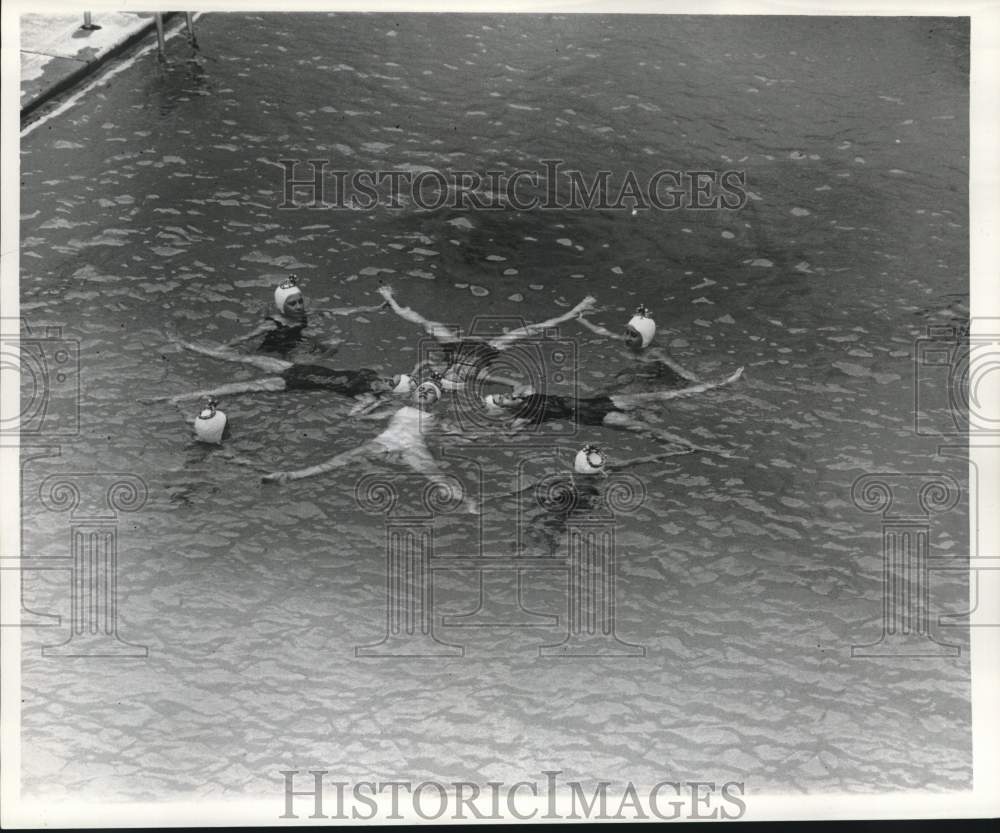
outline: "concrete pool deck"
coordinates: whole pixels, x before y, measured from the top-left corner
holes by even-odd
[[[83,12],[76,14],[51,15],[29,14],[20,17],[20,105],[22,117],[94,71],[106,61],[137,40],[155,32],[155,18],[153,12],[111,12],[92,15],[92,23],[100,28],[88,30],[83,28]]]

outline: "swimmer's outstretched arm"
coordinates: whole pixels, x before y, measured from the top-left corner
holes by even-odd
[[[330,308],[311,309],[310,312],[326,317],[344,316],[348,316],[361,313],[374,312],[380,311],[388,305],[387,301],[376,305]]]
[[[605,328],[590,321],[586,316],[581,315],[577,317],[577,321],[586,328],[598,335],[614,339],[620,339],[620,336]]]
[[[682,367],[668,355],[666,351],[658,347],[646,349],[645,354],[663,363],[680,376],[692,382],[699,383],[700,381],[699,377]],[[738,373],[743,372],[741,367]]]
[[[286,384],[282,377],[268,377],[261,379],[227,384],[210,389],[189,392],[171,396],[145,397],[138,400],[141,404],[149,404],[161,402],[167,402],[175,404],[185,401],[254,392],[276,392],[285,390]]]
[[[670,451],[644,457],[640,457],[622,461],[614,461],[605,465],[605,471],[612,472],[631,469],[637,466],[663,461],[672,457],[685,455],[696,453],[699,449],[689,446],[682,449]]]
[[[530,324],[514,330],[492,339],[488,342],[494,349],[501,350],[505,349],[518,340],[532,336],[557,326],[562,323],[581,316],[583,312],[592,309],[596,303],[596,299],[592,296],[587,296],[578,304],[566,313],[536,324]]]
[[[378,290],[393,311],[403,319],[422,327],[427,334],[441,341],[454,341],[457,336],[456,328],[427,319],[409,307],[403,307],[395,300],[391,286],[381,286]]]
[[[364,394],[355,398],[356,403],[347,414],[353,418],[372,420],[385,418],[398,410],[398,403],[373,394]]]
[[[225,347],[231,347],[248,342],[276,329],[277,325],[272,321],[266,320],[261,322],[252,330],[248,333],[237,337],[225,343]]]
[[[262,482],[277,482],[282,483],[307,478],[328,472],[349,465],[371,453],[371,442],[339,454],[320,464],[298,470],[274,472],[262,476]]]

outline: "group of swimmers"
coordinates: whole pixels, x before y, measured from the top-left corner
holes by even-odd
[[[275,314],[269,315],[249,334],[225,344],[203,344],[187,341],[170,332],[170,338],[184,349],[215,358],[256,367],[270,375],[148,401],[180,402],[206,398],[210,401],[194,423],[201,439],[218,442],[226,421],[216,406],[218,397],[254,392],[322,390],[357,400],[352,415],[369,416],[389,401],[397,404],[385,430],[362,445],[305,468],[264,474],[263,482],[285,482],[322,474],[351,464],[362,458],[393,458],[444,487],[448,483],[427,445],[426,434],[438,432],[462,434],[463,428],[434,412],[439,401],[446,395],[479,391],[486,382],[508,387],[510,392],[476,395],[482,410],[513,432],[552,421],[567,420],[582,426],[602,426],[639,432],[680,448],[671,454],[707,451],[725,454],[725,450],[704,448],[642,420],[641,407],[707,391],[738,380],[744,368],[716,381],[703,381],[676,363],[664,350],[651,346],[656,331],[655,320],[643,306],[636,310],[621,336],[586,319],[597,302],[589,295],[567,312],[536,324],[525,325],[492,337],[463,336],[459,328],[431,320],[410,308],[400,305],[391,287],[381,286],[382,305],[316,310],[318,316],[353,315],[387,308],[408,322],[418,325],[439,344],[444,360],[435,365],[423,360],[414,369],[389,377],[370,369],[342,370],[298,360],[302,353],[328,356],[337,350],[338,340],[317,340],[309,332],[309,315],[302,291],[293,275],[274,289]],[[539,393],[523,380],[511,379],[497,373],[494,367],[502,353],[521,340],[542,334],[574,319],[594,333],[623,342],[627,350],[671,377],[679,387],[640,393],[617,393],[585,398]],[[607,469],[607,456],[593,445],[587,445],[575,456],[574,471],[581,475],[603,474]],[[236,346],[261,336],[256,353],[241,352]],[[466,498],[467,511],[478,512],[475,502]]]

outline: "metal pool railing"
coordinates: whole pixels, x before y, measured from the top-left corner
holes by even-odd
[[[165,60],[165,46],[164,13],[154,13],[157,36],[158,54],[161,60]],[[191,46],[198,47],[194,29],[193,13],[184,11],[186,29]],[[84,22],[81,28],[87,31],[92,31],[102,29],[100,25],[93,23],[92,12],[83,12]]]

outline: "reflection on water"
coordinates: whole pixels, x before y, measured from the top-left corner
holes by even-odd
[[[22,143],[22,311],[35,328],[58,324],[81,345],[80,437],[24,468],[24,551],[64,556],[67,518],[49,514],[34,497],[44,476],[61,471],[133,471],[149,483],[149,504],[119,521],[119,617],[123,638],[150,646],[147,661],[41,659],[35,647],[63,639],[26,631],[24,726],[25,790],[42,795],[97,792],[121,797],[271,795],[279,768],[320,766],[343,779],[518,780],[554,766],[571,778],[747,780],[750,790],[959,789],[971,780],[966,659],[852,660],[848,646],[877,640],[881,613],[881,522],[851,504],[851,483],[864,472],[943,472],[964,480],[962,461],[935,456],[938,439],[913,434],[914,344],[927,325],[961,323],[967,316],[967,25],[935,19],[213,15],[199,21],[199,55],[178,40],[168,68],[149,56]],[[606,308],[594,318],[615,331],[640,301],[653,308],[661,342],[680,363],[709,378],[747,366],[743,383],[654,411],[650,420],[701,444],[734,449],[735,458],[691,454],[640,469],[648,499],[618,526],[618,635],[647,649],[645,658],[574,661],[538,657],[537,645],[559,641],[560,627],[464,629],[446,639],[468,646],[461,659],[358,660],[353,653],[385,632],[383,522],[354,504],[354,478],[393,469],[367,463],[348,473],[268,488],[219,450],[195,448],[183,412],[135,400],[251,378],[261,372],[175,351],[163,335],[166,324],[193,338],[227,342],[254,325],[277,277],[297,271],[315,307],[375,303],[380,279],[427,316],[468,325],[481,313],[537,320],[594,293]],[[474,212],[457,210],[281,211],[280,158],[329,158],[332,168],[511,170],[556,157],[578,171],[746,169],[751,200],[743,211]],[[230,398],[231,452],[269,469],[301,467],[361,443],[381,427],[347,418],[350,403],[315,391]],[[435,546],[444,555],[468,554],[481,527],[487,555],[513,551],[515,453],[499,447],[475,452],[495,500],[485,518],[440,518]],[[388,313],[335,319],[341,367],[408,368],[417,355],[419,331]],[[642,377],[614,345],[570,324],[561,333],[578,341],[581,392],[671,384]],[[436,571],[436,615],[457,616],[475,609],[479,576],[457,569]],[[524,606],[548,615],[564,611],[565,576],[539,569],[524,573]],[[967,510],[934,518],[935,554],[965,553]],[[27,579],[29,607],[67,615],[68,601],[56,575]],[[650,441],[600,428],[586,433],[620,459],[656,453]],[[961,611],[966,587],[954,577],[933,583],[934,611]],[[452,470],[471,481],[473,464],[455,459]]]

